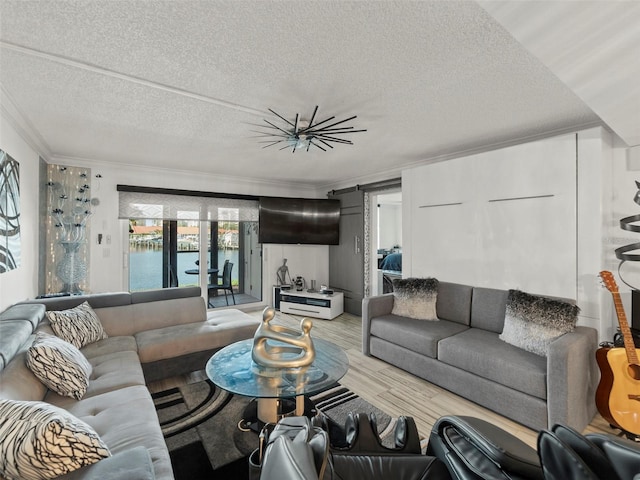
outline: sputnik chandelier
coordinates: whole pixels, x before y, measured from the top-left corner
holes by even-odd
[[[342,135],[359,132],[365,132],[366,128],[357,130],[352,126],[344,126],[346,122],[358,118],[355,115],[346,119],[327,124],[335,119],[335,115],[315,123],[318,106],[314,107],[310,120],[301,119],[299,113],[295,114],[295,120],[291,121],[269,108],[269,111],[279,119],[278,123],[264,118],[266,125],[258,125],[262,128],[268,129],[268,131],[260,131],[261,136],[266,137],[261,143],[266,143],[263,148],[277,145],[281,146],[280,150],[291,148],[293,153],[297,150],[304,149],[308,152],[312,145],[326,152],[326,147],[333,149],[333,143],[353,145],[352,141],[341,137]],[[279,126],[280,120],[285,123]]]

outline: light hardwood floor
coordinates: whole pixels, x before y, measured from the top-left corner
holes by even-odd
[[[342,347],[347,353],[350,363],[349,372],[339,381],[345,386],[370,403],[393,416],[403,415],[412,416],[415,420],[421,435],[428,436],[435,421],[443,415],[469,415],[485,419],[512,433],[535,448],[537,432],[512,421],[461,397],[377,359],[363,355],[361,351],[361,318],[350,314],[344,314],[331,321],[315,319],[311,336],[325,339]],[[155,382],[148,386],[151,391],[161,391],[181,383],[198,381],[204,378],[204,372],[195,372],[191,375]],[[591,424],[585,429],[584,433],[595,432],[616,433],[600,415],[596,415]],[[298,326],[302,317],[294,316],[277,312],[277,321],[281,324],[289,326]],[[261,311],[246,312],[261,318]]]

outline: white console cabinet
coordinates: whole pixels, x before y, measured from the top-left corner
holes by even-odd
[[[280,299],[280,311],[284,313],[321,318],[330,320],[343,313],[344,303],[344,296],[342,292],[335,292],[330,295],[318,293],[313,293],[305,291],[285,290],[279,291]]]

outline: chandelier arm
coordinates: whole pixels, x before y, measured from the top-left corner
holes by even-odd
[[[319,148],[324,151],[326,151],[326,149],[312,141],[310,141],[309,143],[309,147],[312,144],[318,148]],[[307,152],[309,148],[308,146],[307,150]],[[331,148],[333,148],[332,146]]]
[[[285,137],[285,135],[281,133],[271,133],[263,131],[254,130],[250,130],[250,132],[258,134],[260,134],[252,137],[256,137],[260,136],[264,137]]]
[[[330,116],[332,117],[329,117],[324,120],[313,125],[310,124],[305,130],[305,131],[316,127],[319,125],[323,124],[335,118],[335,116]]]
[[[357,118],[358,117],[354,115],[354,116],[348,118],[323,127],[324,128],[330,128],[332,127]]]
[[[291,121],[288,120],[273,110],[272,109],[268,109],[269,111],[277,116],[288,124],[292,126],[294,126]]]
[[[320,138],[317,138],[317,140],[318,140],[330,148],[333,149],[334,147],[330,144],[324,140]]]
[[[344,130],[346,131],[351,130],[355,127],[351,126],[345,126],[341,127],[331,128],[326,127],[322,127],[316,131],[324,131],[322,132],[331,131],[337,131]]]
[[[312,114],[311,118],[309,122],[308,127],[309,129],[309,126],[313,125],[313,121],[317,112],[318,108],[318,106],[316,105]]]
[[[335,133],[333,134],[340,133],[351,133],[368,131],[365,129],[353,130],[353,127],[341,127],[337,128],[327,129],[322,128],[318,130],[311,132],[304,132],[313,134],[317,132],[318,133]]]
[[[297,112],[296,115],[294,129],[294,136],[297,136],[298,134],[298,125],[299,115]]]
[[[332,141],[332,142],[348,144],[353,144],[351,140],[343,139],[326,135],[315,135],[314,138],[321,138],[327,141]]]
[[[276,129],[282,132],[288,136],[292,133],[290,132],[289,132],[279,127],[265,119],[264,121],[271,126]]]
[[[267,145],[265,145],[261,148],[266,148],[277,144],[280,143],[281,143],[285,140],[280,140],[272,142]]]

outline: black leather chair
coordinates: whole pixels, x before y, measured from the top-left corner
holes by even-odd
[[[543,472],[536,450],[506,431],[486,421],[474,417],[458,416],[445,416],[437,420],[432,429],[426,454],[435,456],[445,463],[453,478],[461,480],[495,479],[526,480],[543,480]]]
[[[573,479],[596,480],[600,479],[613,480],[630,480],[640,475],[640,444],[613,435],[597,434],[582,435],[578,432],[568,427],[561,425],[554,425],[550,431],[542,430],[538,437],[538,452],[546,480],[568,480]]]
[[[639,480],[640,476],[640,445],[629,440],[606,434],[591,434],[583,435],[566,426],[556,425],[550,430],[543,430],[539,433],[536,450],[502,429],[483,420],[471,417],[457,416],[444,416],[433,425],[426,454],[434,455],[445,463],[452,477],[461,480],[494,479],[527,480],[541,479],[550,480]]]
[[[213,307],[213,305],[210,299],[217,291],[221,290],[224,292],[226,304],[229,305],[227,294],[227,290],[231,293],[234,306],[236,303],[231,279],[232,273],[232,269],[234,264],[226,259],[223,268],[222,279],[222,283],[208,285],[209,305]]]
[[[385,480],[392,479],[415,480],[447,480],[451,478],[445,465],[435,457],[422,454],[417,429],[413,420],[409,417],[399,417],[394,434],[395,445],[391,447],[384,446],[377,433],[375,416],[360,413],[349,415],[344,427],[345,441],[340,447],[334,447],[328,435],[322,437],[317,435],[308,441],[312,454],[309,453],[298,443],[281,439],[270,440],[265,453],[260,480],[311,480],[320,479],[343,480]],[[320,425],[320,430],[326,432],[329,427],[320,417],[313,420]],[[291,422],[290,418],[280,422]]]

